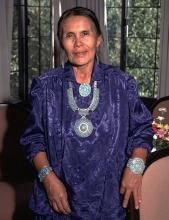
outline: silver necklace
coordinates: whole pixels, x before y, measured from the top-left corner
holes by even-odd
[[[90,95],[91,92],[91,88],[90,84],[86,83],[82,83],[79,87],[79,94],[83,97],[88,97],[86,96]]]
[[[70,81],[69,83],[69,87],[67,91],[68,101],[69,105],[74,112],[77,111],[78,111],[78,114],[82,117],[76,121],[74,125],[74,130],[77,135],[83,138],[90,136],[93,130],[93,125],[91,121],[85,117],[89,114],[89,111],[93,111],[97,108],[99,101],[99,90],[97,87],[97,81],[94,81],[93,97],[91,102],[88,108],[79,108],[76,103],[73,93],[72,83]]]

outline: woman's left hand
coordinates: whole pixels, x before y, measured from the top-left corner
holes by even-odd
[[[139,208],[141,201],[141,189],[142,179],[142,175],[137,175],[132,172],[131,172],[129,168],[125,168],[124,173],[122,179],[120,190],[120,193],[124,195],[123,203],[123,207],[126,208],[128,204],[130,196],[133,194],[135,206],[136,209],[140,209]]]

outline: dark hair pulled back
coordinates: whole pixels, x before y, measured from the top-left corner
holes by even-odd
[[[96,29],[96,31],[98,35],[98,36],[102,35],[102,34],[99,22],[97,18],[95,13],[90,9],[83,7],[76,7],[69,9],[64,12],[63,13],[60,18],[58,22],[58,24],[57,35],[60,42],[61,43],[62,43],[63,29],[63,24],[66,19],[71,16],[82,16],[86,17],[90,19],[94,25]]]

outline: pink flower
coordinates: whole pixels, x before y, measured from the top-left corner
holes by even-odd
[[[167,132],[164,128],[160,128],[157,132],[157,136],[162,139],[164,138],[167,133]]]

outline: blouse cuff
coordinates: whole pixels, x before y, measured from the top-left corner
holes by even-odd
[[[152,148],[152,144],[147,143],[143,142],[138,141],[140,142],[138,142],[134,141],[130,144],[129,145],[127,149],[127,153],[130,157],[131,156],[134,149],[137,148],[142,148],[147,150],[148,152],[149,153],[150,153]]]

